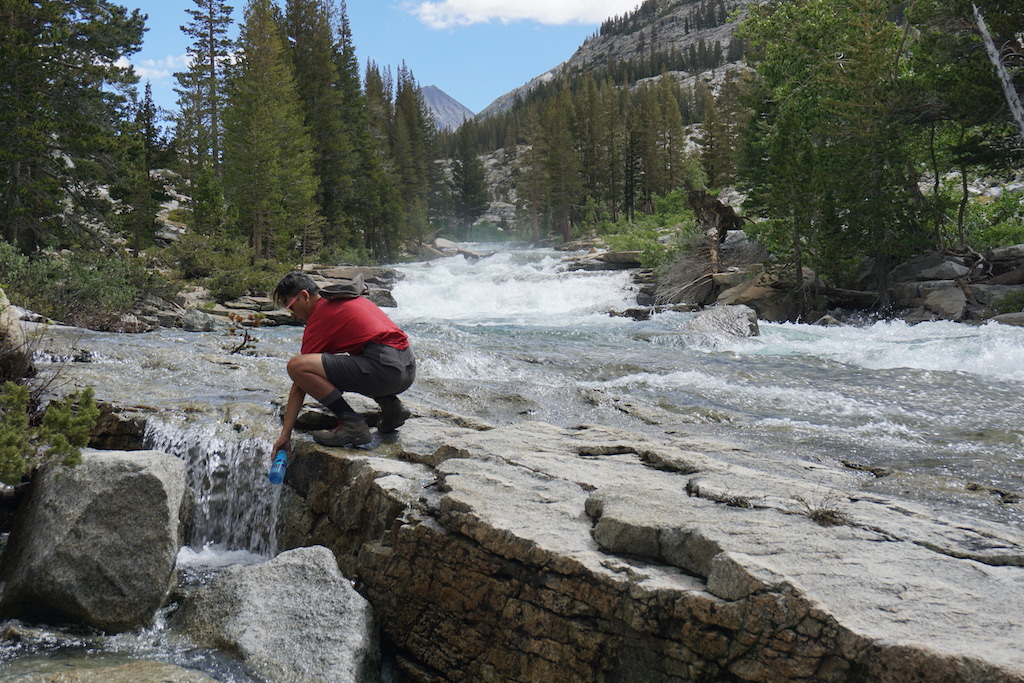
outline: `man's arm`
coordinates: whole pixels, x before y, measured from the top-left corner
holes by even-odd
[[[290,453],[291,434],[307,393],[296,384],[294,382],[290,390],[283,419],[281,433],[272,450],[276,453],[279,449],[283,448]]]

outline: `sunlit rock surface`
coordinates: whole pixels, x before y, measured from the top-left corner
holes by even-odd
[[[299,495],[286,497],[281,537],[287,545],[322,544],[333,550],[341,566],[371,603],[406,675],[418,680],[731,680],[1024,681],[1024,536],[991,523],[938,516],[926,508],[856,492],[861,473],[741,451],[727,443],[671,434],[659,439],[595,425],[570,430],[532,421],[496,429],[458,427],[441,416],[410,419],[394,441],[370,449],[326,449],[302,440],[286,481]]]

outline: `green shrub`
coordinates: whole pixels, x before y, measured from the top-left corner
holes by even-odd
[[[645,267],[654,268],[668,263],[678,251],[697,246],[702,238],[693,213],[689,206],[686,189],[680,188],[664,196],[655,198],[655,213],[648,216],[639,216],[633,221],[622,220],[604,225],[605,239],[614,250],[641,251],[640,261]]]
[[[371,265],[372,261],[365,247],[355,248],[343,246],[332,245],[324,245],[312,255],[308,260],[311,262],[330,265]]]
[[[29,410],[30,394],[26,386],[7,381],[0,391],[0,482],[10,485],[19,483],[24,477],[46,462],[59,461],[68,466],[77,465],[81,460],[81,448],[87,445],[90,434],[100,413],[91,388],[70,395],[63,401],[51,403],[46,409],[38,426],[31,426]]]
[[[193,220],[193,212],[189,209],[181,208],[177,208],[169,211],[167,216],[168,220],[178,223],[181,223],[187,225],[191,224]]]
[[[661,232],[658,227],[648,223],[632,223],[624,227],[620,227],[618,232],[606,236],[606,240],[610,247],[617,251],[640,251],[640,263],[645,267],[654,268],[666,262],[670,256],[670,249],[660,242]]]
[[[165,255],[183,280],[205,285],[217,301],[231,300],[247,294],[263,295],[271,290],[287,267],[272,261],[261,261],[253,265],[251,258],[251,250],[244,240],[221,235],[204,236],[189,232],[174,244],[166,249]]]
[[[1024,311],[1024,291],[1017,291],[1007,295],[994,302],[993,307],[998,314],[1016,313]]]
[[[5,273],[5,290],[12,301],[45,316],[73,325],[97,329],[112,329],[144,294],[168,295],[171,288],[166,280],[141,259],[124,252],[99,253],[86,249],[26,257],[17,253],[8,243],[0,243],[0,271]]]
[[[1024,243],[1024,192],[1004,192],[1000,197],[988,202],[975,201],[970,203],[965,217],[965,231],[968,244],[978,251],[984,251],[991,248]]]

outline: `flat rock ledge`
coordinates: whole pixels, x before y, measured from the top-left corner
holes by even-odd
[[[732,444],[673,433],[656,438],[595,425],[566,429],[534,421],[493,429],[421,409],[393,441],[368,450],[323,448],[300,440],[284,491],[278,539],[283,548],[314,544],[327,545],[374,609],[404,679],[423,681],[1024,681],[1024,536],[1018,530],[974,519],[945,516],[917,504],[880,497],[862,490],[867,473],[743,451]]]

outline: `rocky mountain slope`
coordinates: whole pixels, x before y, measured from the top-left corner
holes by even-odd
[[[434,117],[436,125],[439,130],[455,130],[466,120],[474,118],[474,112],[437,87],[430,85],[421,89],[424,100]]]
[[[614,62],[640,61],[653,53],[685,52],[702,41],[709,47],[719,42],[723,48],[727,47],[736,25],[736,20],[706,28],[694,28],[701,24],[701,17],[713,6],[718,13],[724,12],[733,17],[747,6],[749,0],[724,0],[718,3],[705,0],[661,0],[652,16],[642,18],[638,11],[622,21],[629,26],[594,36],[583,43],[568,60],[514,90],[499,97],[477,115],[481,119],[510,109],[517,97],[523,97],[539,85],[555,78],[564,73],[581,73],[600,68]],[[681,73],[676,76],[686,77],[692,74]]]

